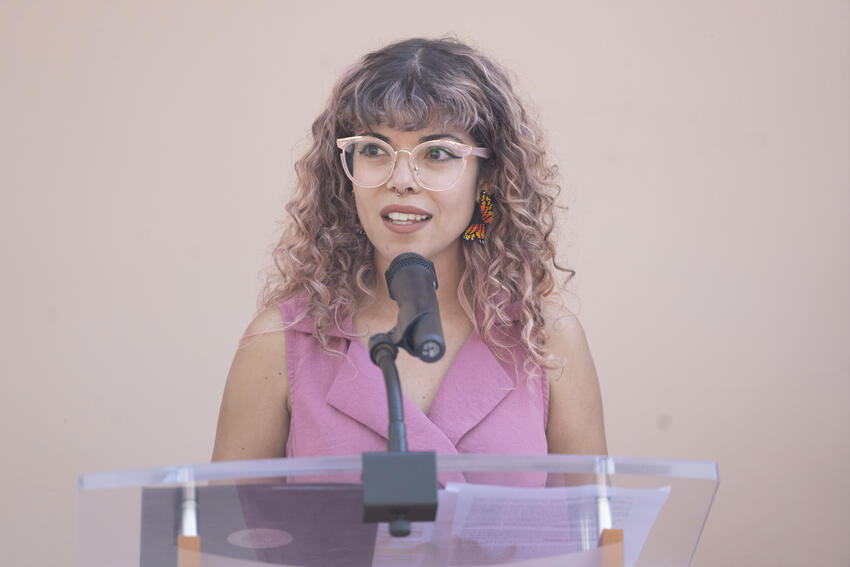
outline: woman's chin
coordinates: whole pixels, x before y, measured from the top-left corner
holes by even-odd
[[[425,239],[411,239],[406,242],[397,242],[391,243],[381,246],[376,246],[377,258],[378,264],[389,265],[390,262],[399,255],[405,253],[413,253],[418,254],[430,260],[436,264],[444,259],[452,258],[460,260],[463,256],[459,254],[461,241],[458,239],[446,246],[436,246],[433,241],[429,242]]]

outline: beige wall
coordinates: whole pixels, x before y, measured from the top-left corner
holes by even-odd
[[[372,3],[381,15],[361,13],[362,3],[342,2],[332,23],[324,2],[36,2],[5,0],[0,5],[0,349],[4,407],[0,415],[4,463],[0,491],[0,549],[14,566],[61,564],[76,543],[76,475],[84,471],[205,461],[209,458],[223,381],[238,337],[252,314],[259,280],[292,180],[292,164],[336,76],[361,53],[396,38],[452,32],[490,52],[510,68],[544,122],[553,156],[561,165],[571,214],[561,233],[569,261],[578,271],[574,288],[600,373],[612,454],[719,461],[722,483],[693,565],[847,565],[845,505],[850,499],[850,419],[850,5],[847,1],[631,2],[510,3],[498,10],[492,2]]]

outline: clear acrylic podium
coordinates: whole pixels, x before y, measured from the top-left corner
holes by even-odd
[[[709,462],[569,455],[438,455],[439,504],[436,522],[414,523],[410,537],[391,538],[384,524],[362,523],[361,456],[303,458],[229,462],[83,474],[79,479],[79,566],[199,567],[320,566],[436,566],[447,565],[582,566],[634,565],[639,566],[686,566],[690,563],[718,485],[717,465]]]

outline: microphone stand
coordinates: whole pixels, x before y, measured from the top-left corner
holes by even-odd
[[[391,332],[372,335],[369,342],[370,359],[382,370],[387,390],[389,415],[388,452],[363,453],[364,516],[363,521],[368,523],[389,522],[389,532],[394,537],[404,537],[410,534],[412,521],[435,521],[437,508],[436,452],[408,452],[403,412],[403,401],[399,377],[395,361],[401,341],[395,341]]]

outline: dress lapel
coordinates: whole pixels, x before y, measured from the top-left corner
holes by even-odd
[[[464,345],[449,370],[436,396],[429,413],[430,420],[445,434],[455,447],[462,437],[479,423],[517,386],[475,331],[473,333]]]
[[[366,426],[387,440],[389,420],[386,389],[380,369],[372,363],[366,350],[358,341],[352,339],[349,343],[347,358],[343,360],[326,396],[326,402],[340,412]],[[438,454],[458,454],[457,448],[437,426],[412,402],[406,396],[402,399],[409,451],[434,451]],[[442,485],[451,482],[467,482],[463,472],[441,472],[438,477]]]
[[[437,393],[427,417],[408,397],[403,396],[404,415],[410,451],[432,450],[440,454],[458,454],[457,445],[463,436],[485,419],[517,385],[474,330],[457,355]],[[348,344],[347,354],[340,363],[326,396],[326,401],[330,406],[372,430],[383,438],[387,439],[389,419],[385,384],[380,369],[371,362],[367,349],[343,329],[353,329],[349,316],[340,326],[332,325],[327,334],[346,340]],[[441,483],[452,481],[466,482],[463,473],[447,472],[439,474]],[[312,333],[312,324],[306,319],[295,324],[297,330]]]
[[[386,439],[388,435],[389,420],[386,389],[380,369],[372,363],[366,350],[358,341],[352,340],[349,344],[347,359],[342,361],[326,396],[326,402],[339,411],[368,427]],[[457,449],[440,428],[436,425],[412,402],[403,395],[403,410],[410,450],[433,450],[440,454],[458,454]]]
[[[427,417],[407,396],[403,396],[404,417],[411,450],[434,450],[441,454],[458,454],[457,445],[463,436],[482,421],[517,385],[474,330],[455,359],[437,393]],[[326,396],[326,402],[339,411],[368,427],[386,440],[389,420],[385,385],[380,369],[372,363],[365,348],[357,340],[350,340],[346,357],[341,363]]]

